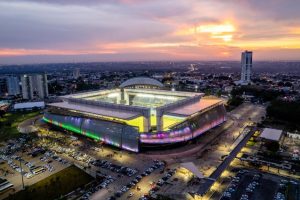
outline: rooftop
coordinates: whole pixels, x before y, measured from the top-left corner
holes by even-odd
[[[212,98],[201,98],[200,100],[194,103],[186,105],[182,107],[173,109],[173,110],[168,111],[169,114],[171,114],[179,116],[187,117],[194,114],[198,112],[206,109],[210,107],[223,102],[223,100],[222,99]]]
[[[177,102],[181,100],[196,96],[201,96],[204,94],[200,93],[182,92],[154,89],[124,89],[122,93],[122,89],[114,89],[112,90],[106,90],[75,94],[72,95],[65,96],[62,98],[66,100],[74,98],[79,100],[81,99],[95,102],[99,102],[115,104],[120,104],[130,106],[134,106],[148,108],[155,108]]]
[[[30,109],[36,107],[43,107],[41,108],[45,107],[45,102],[43,101],[39,101],[41,102],[29,102],[21,103],[17,103],[14,105],[14,109]]]
[[[268,140],[279,141],[281,137],[282,134],[282,130],[275,129],[269,128],[265,128],[261,134],[260,137]]]
[[[121,108],[115,107],[115,110],[113,107],[109,107],[101,106],[97,106],[97,104],[93,105],[77,103],[78,102],[71,102],[65,101],[63,102],[55,103],[49,104],[49,105],[54,107],[68,109],[80,112],[90,113],[98,115],[112,117],[121,119],[125,119],[127,120],[135,118],[141,115],[141,114],[138,110],[132,109],[125,110]],[[166,114],[170,115],[183,117],[187,117],[194,114],[198,112],[219,104],[219,103],[223,103],[221,99],[211,98],[201,98],[200,100],[194,103],[189,104],[181,106],[177,105],[179,106],[166,112]],[[136,106],[133,106],[138,104],[136,103],[132,106],[134,107]],[[148,98],[144,97],[146,98],[144,99],[150,99]]]
[[[120,88],[131,87],[131,86],[142,85],[147,85],[156,87],[161,88],[163,87],[163,84],[160,82],[152,78],[144,77],[138,77],[130,79],[129,79],[124,82],[120,85]]]
[[[64,102],[61,102],[57,103],[53,103],[48,105],[58,108],[70,109],[70,110],[88,113],[90,113],[103,116],[111,117],[128,120],[131,119],[132,119],[137,117],[141,115],[137,112],[127,111],[118,110],[107,108],[91,105],[84,105],[74,103]]]

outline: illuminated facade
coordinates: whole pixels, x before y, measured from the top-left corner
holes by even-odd
[[[147,85],[147,80],[140,78],[133,81],[129,81],[118,89],[97,91],[70,95],[61,97],[62,102],[49,104],[48,112],[44,116],[44,121],[60,127],[78,134],[84,135],[98,141],[102,141],[108,144],[131,151],[138,152],[141,146],[146,145],[157,145],[188,141],[200,135],[206,131],[222,123],[226,120],[226,114],[223,103],[220,99],[212,99],[202,98],[203,93],[179,92],[159,89],[160,85],[154,81]],[[133,86],[138,84],[138,88]]]

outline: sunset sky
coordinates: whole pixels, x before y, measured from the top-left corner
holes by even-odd
[[[200,60],[239,60],[241,50],[254,50],[254,60],[300,60],[300,0],[0,0],[0,64],[63,62],[112,61]]]

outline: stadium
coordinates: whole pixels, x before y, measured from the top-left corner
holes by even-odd
[[[172,91],[163,89],[163,84],[156,80],[150,78],[138,77],[126,81],[121,84],[119,88],[67,95],[60,97],[61,102],[48,104],[48,108],[43,117],[44,121],[69,131],[86,136],[95,140],[134,152],[139,152],[142,146],[161,146],[188,141],[197,137],[212,128],[226,121],[226,113],[222,99],[212,98],[203,98],[204,94],[192,92]]]

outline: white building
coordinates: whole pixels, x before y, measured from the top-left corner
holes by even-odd
[[[80,70],[81,69],[77,68],[73,71],[73,78],[77,79],[78,78],[80,77]]]
[[[267,140],[276,141],[280,141],[281,137],[282,137],[283,131],[281,130],[269,128],[265,128],[259,137]]]
[[[287,132],[287,135],[289,138],[298,139],[300,140],[300,134],[299,133],[295,133]]]
[[[48,93],[48,89],[47,76],[46,74],[40,75],[42,74],[39,74],[35,75],[22,75],[21,77],[22,89],[22,93],[23,99],[35,99],[33,98],[43,99],[49,95]]]
[[[35,108],[38,109],[44,109],[45,107],[45,102],[43,101],[39,101],[41,102],[32,102],[18,103],[14,104],[14,110],[31,110]]]
[[[241,61],[242,72],[241,73],[241,81],[246,83],[250,83],[251,81],[252,62],[252,52],[250,51],[244,51],[246,52],[242,52]]]
[[[236,84],[245,85],[249,84],[251,82],[252,64],[252,57],[253,53],[251,51],[247,51],[242,52],[241,57],[241,80],[236,82]]]
[[[19,78],[15,76],[10,76],[6,78],[7,88],[8,95],[13,95],[15,96],[21,93],[20,92]]]

